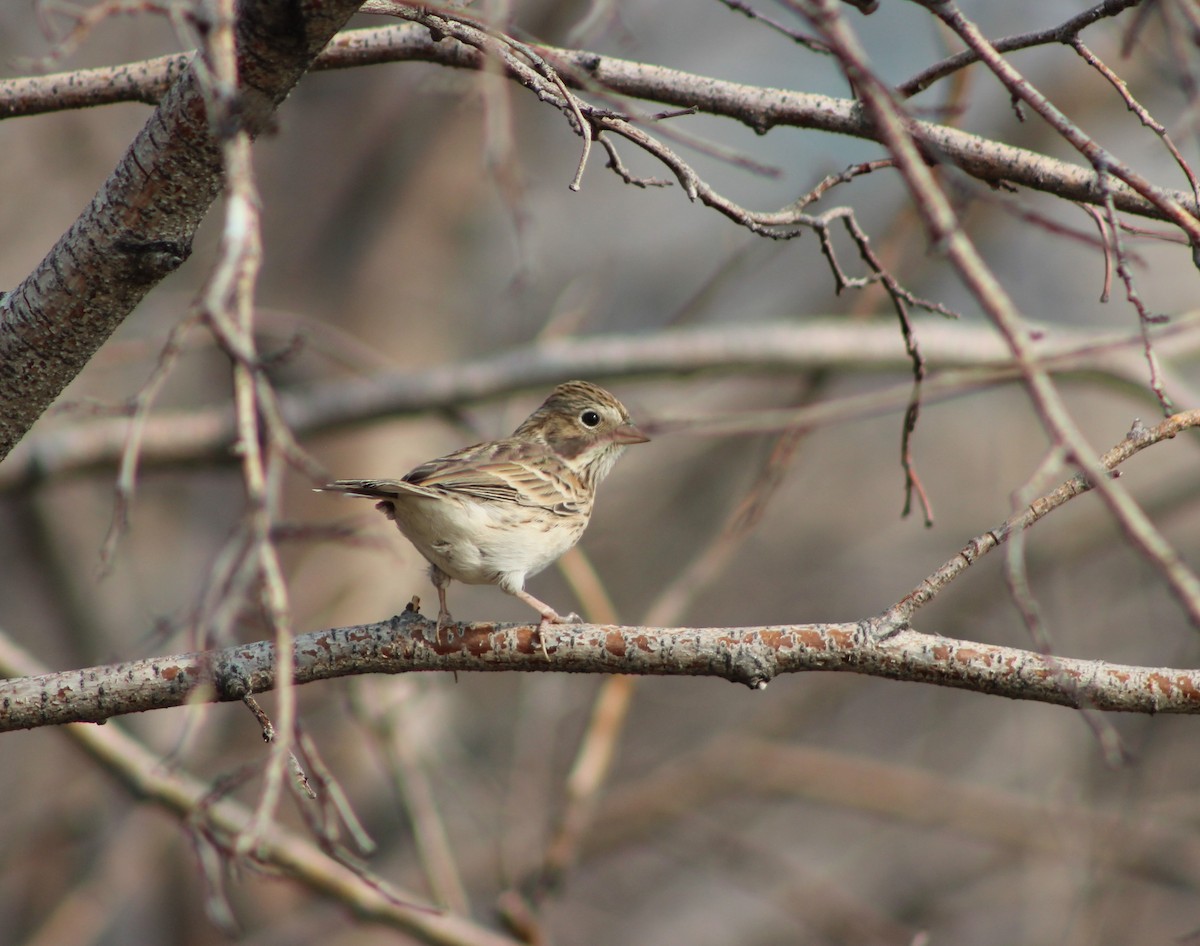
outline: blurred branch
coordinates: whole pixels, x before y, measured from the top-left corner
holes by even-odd
[[[910,617],[989,550],[1095,485],[1081,473],[1031,504],[1027,511],[979,537],[885,614],[851,623],[734,628],[663,628],[557,624],[539,634],[537,625],[457,624],[443,643],[434,623],[412,610],[384,622],[314,632],[294,639],[292,682],[298,685],[348,675],[429,671],[543,671],[714,676],[760,689],[778,674],[817,670],[843,671],[973,690],[982,693],[1098,710],[1155,713],[1200,713],[1200,670],[1142,667],[1057,656],[920,633],[908,627]],[[74,722],[97,722],[122,714],[181,705],[193,699],[226,702],[274,689],[278,682],[274,643],[264,642],[0,682],[0,731]],[[1141,450],[1200,426],[1199,409],[1173,416],[1150,430],[1139,426],[1100,461],[1104,476]]]
[[[91,203],[30,275],[0,298],[0,456],[1,460],[144,296],[190,255],[194,233],[219,192],[222,178],[221,138],[241,128],[254,135],[266,129],[276,108],[332,36],[357,8],[357,0],[307,0],[300,4],[275,1],[244,5],[237,26],[238,59],[237,124],[226,129],[214,126],[206,68],[195,64],[175,82]]]
[[[439,914],[433,907],[415,906],[417,895],[396,889],[382,878],[352,868],[321,849],[317,843],[273,821],[261,827],[256,844],[245,859],[293,879],[310,890],[345,906],[356,916],[400,930],[418,942],[443,946],[517,946],[515,941],[460,916]],[[137,798],[146,799],[167,810],[228,853],[251,826],[255,813],[214,785],[174,769],[117,724],[102,727],[79,725],[62,727],[63,732]],[[0,632],[0,674],[28,674],[42,671],[34,659]]]
[[[735,119],[762,134],[777,126],[797,127],[880,141],[879,132],[855,100],[747,85],[589,52],[528,44],[558,70],[567,86],[576,89],[598,88],[608,92]],[[928,160],[950,162],[972,177],[993,184],[1005,182],[1098,206],[1104,202],[1105,185],[1094,170],[931,122],[907,120],[907,129]],[[187,58],[186,54],[135,63],[40,77],[0,80],[0,116],[11,116],[125,101],[151,101]],[[388,62],[425,61],[456,68],[483,69],[486,57],[477,50],[451,39],[431,36],[427,28],[417,25],[345,31],[337,36],[315,63],[313,69],[349,68]],[[1158,219],[1169,219],[1155,204],[1128,187],[1116,183],[1111,189],[1117,210]],[[1194,198],[1183,192],[1162,190],[1162,194],[1191,214],[1198,214]]]
[[[409,712],[395,689],[387,691],[388,697],[380,700],[380,690],[355,687],[350,692],[351,707],[355,716],[375,740],[381,761],[385,766],[405,808],[426,878],[435,900],[454,914],[470,915],[471,906],[442,812],[435,786],[426,770],[426,762],[413,744],[419,711]]]
[[[927,829],[949,831],[974,840],[1073,862],[1086,849],[1090,870],[1110,867],[1188,889],[1200,881],[1200,846],[1190,818],[1148,817],[1131,812],[1120,802],[1113,810],[1051,801],[949,775],[820,748],[771,741],[743,732],[720,734],[701,747],[662,762],[650,774],[618,790],[602,803],[598,816],[607,829],[589,836],[587,856],[597,858],[624,844],[644,844],[648,833],[670,830],[672,821],[731,797],[743,803],[768,797],[792,798],[878,816]]]
[[[550,339],[494,356],[418,371],[405,369],[278,392],[279,412],[286,427],[300,437],[391,416],[442,410],[545,386],[575,376],[601,380],[698,372],[761,373],[765,371],[841,370],[904,371],[910,364],[901,339],[891,324],[814,319],[791,323],[672,329],[653,334]],[[45,479],[116,466],[123,454],[130,422],[127,418],[106,418],[47,430],[23,441],[0,467],[0,491],[30,486]],[[915,323],[930,368],[981,369],[973,375],[932,375],[922,384],[924,402],[1015,379],[1017,372],[1001,337],[987,327],[931,321]],[[200,462],[231,463],[236,427],[232,407],[223,406],[192,411],[160,411],[143,422],[139,463],[142,468]],[[1145,364],[1136,351],[1144,344],[1141,333],[1105,333],[1049,326],[1040,332],[1035,348],[1038,363],[1055,372],[1089,372],[1119,379],[1140,390],[1145,386]],[[688,429],[724,433],[768,430],[800,423],[828,423],[896,408],[889,392],[874,391],[854,400],[779,412],[765,412],[762,417],[703,418],[687,423]],[[1181,357],[1200,348],[1200,313],[1192,313],[1157,328],[1154,337],[1161,355]],[[1183,402],[1200,400],[1179,388],[1176,393]],[[899,407],[906,405],[911,385],[904,387]]]

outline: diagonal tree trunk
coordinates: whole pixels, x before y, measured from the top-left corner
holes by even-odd
[[[323,48],[359,6],[358,0],[262,0],[240,5],[237,26],[239,84],[235,101],[213,110],[214,90],[204,88],[196,63],[175,82],[92,201],[29,276],[0,299],[0,460],[4,457],[152,287],[176,269],[189,256],[195,232],[222,188],[221,136],[233,130],[216,113],[225,114],[256,135],[270,128],[274,112]]]

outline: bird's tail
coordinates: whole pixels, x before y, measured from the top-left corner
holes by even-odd
[[[393,499],[402,493],[410,494],[419,492],[419,488],[403,481],[375,479],[377,480],[338,480],[313,489],[316,491],[324,491],[341,493],[349,496],[373,499]]]

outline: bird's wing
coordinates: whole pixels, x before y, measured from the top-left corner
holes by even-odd
[[[581,506],[578,480],[566,465],[543,445],[523,441],[503,440],[465,449],[420,465],[404,477],[405,482],[422,489],[467,496],[487,501],[512,503],[543,508],[558,513],[567,514],[577,512]]]

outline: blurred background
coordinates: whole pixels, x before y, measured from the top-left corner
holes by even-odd
[[[560,886],[544,900],[543,933],[559,944],[885,943],[1076,944],[1177,941],[1200,929],[1197,722],[1187,718],[1107,718],[1127,757],[1120,765],[1078,712],[912,684],[818,673],[775,680],[763,694],[705,678],[637,680],[609,780]],[[815,237],[769,242],[669,189],[625,186],[594,152],[579,194],[568,190],[581,148],[561,114],[501,80],[416,62],[308,75],[279,112],[279,130],[255,147],[266,251],[258,292],[261,349],[283,351],[274,378],[282,389],[466,361],[549,338],[838,318],[847,330],[896,317],[878,289],[838,294]],[[1048,440],[1021,389],[1003,386],[925,407],[912,446],[937,521],[904,516],[899,411],[805,431],[779,457],[775,435],[666,434],[629,452],[605,485],[581,548],[623,621],[705,626],[854,620],[880,613],[975,536],[1003,521],[1047,454]],[[543,673],[346,679],[301,689],[301,720],[378,847],[369,867],[389,880],[498,926],[497,898],[536,879],[565,806],[564,786],[605,679]],[[128,531],[106,573],[99,556],[113,512],[113,466],[0,492],[0,628],[52,669],[65,669],[186,650],[205,635],[194,620],[244,506],[239,467],[220,459],[142,473]],[[204,917],[211,903],[192,838],[172,817],[140,804],[48,728],[0,738],[0,944],[217,944],[233,937]],[[1148,665],[1194,667],[1200,642],[1159,577],[1126,542],[1097,499],[1086,496],[1040,523],[1027,539],[1030,579],[1057,654]],[[509,11],[519,35],[741,82],[847,97],[835,64],[719,4],[629,1],[617,4],[519,2]],[[436,602],[420,556],[368,505],[310,492],[307,479],[289,471],[281,520],[298,528],[284,551],[297,631],[386,619],[413,596]],[[0,288],[18,284],[89,201],[150,111],[125,104],[0,122]],[[1095,226],[1079,208],[1047,196],[958,192],[968,231],[1028,318],[1055,328],[1137,332],[1137,317],[1118,283],[1103,305],[1104,254],[1002,209],[992,196],[1088,234]],[[909,376],[897,330],[895,364],[595,380],[612,388],[639,421],[836,399],[901,383]],[[871,143],[782,127],[762,137],[730,121],[694,115],[670,126],[775,170],[759,175],[697,148],[677,147],[714,188],[752,209],[780,208],[847,164],[882,156]],[[185,267],[151,294],[29,436],[80,424],[136,395],[212,264],[222,216],[217,206]],[[451,413],[381,420],[309,438],[303,443],[336,478],[397,477],[424,459],[510,431],[547,392],[534,389]],[[1084,38],[1196,158],[1195,42],[1183,4],[1163,3],[1090,28]],[[1056,45],[1015,54],[1012,61],[1078,124],[1158,185],[1188,188],[1162,144],[1070,49]],[[897,176],[881,171],[832,192],[817,209],[848,203],[904,286],[961,312],[964,333],[985,325],[974,304],[926,243]],[[241,871],[228,888],[241,942],[357,944],[404,941],[296,885]],[[214,781],[265,759],[258,727],[242,706],[161,711],[118,721],[180,769]],[[1195,435],[1145,451],[1127,466],[1124,481],[1193,568],[1200,568],[1200,468]],[[993,555],[917,616],[918,630],[1021,647],[1033,646]],[[1042,122],[1019,118],[978,66],[912,100],[917,113],[1064,159],[1070,151]],[[954,49],[917,4],[886,4],[869,18],[846,9],[879,74],[897,84]],[[1099,450],[1119,442],[1137,416],[1152,424],[1160,410],[1147,389],[1087,371],[1060,381],[1076,420]],[[57,70],[140,60],[181,48],[165,19],[141,14],[104,21]],[[230,401],[230,364],[201,331],[193,333],[156,406],[163,410],[219,409]],[[1135,280],[1150,310],[1181,317],[1196,305],[1198,276],[1182,246],[1137,240]],[[764,470],[780,477],[760,523],[726,548],[727,561],[667,614],[661,598],[760,489]],[[0,7],[0,78],[32,73],[50,48],[32,3]],[[963,5],[992,37],[1051,27],[1082,9],[1071,2]],[[528,609],[495,589],[452,586],[456,619],[528,620]],[[1166,367],[1181,409],[1200,381],[1195,333]],[[560,610],[592,608],[554,568],[528,586]],[[443,825],[453,867],[432,871],[423,831]],[[621,153],[636,174],[665,175],[628,146]],[[313,541],[331,523],[353,531],[352,541]],[[250,777],[234,794],[253,804],[261,783]],[[860,273],[852,244],[840,243],[847,268]]]

